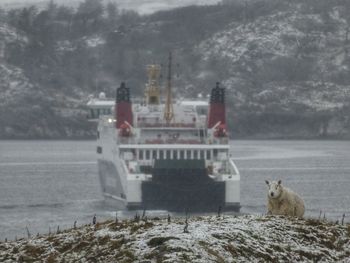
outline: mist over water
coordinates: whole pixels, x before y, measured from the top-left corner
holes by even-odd
[[[105,206],[101,193],[97,173],[95,149],[95,142],[91,141],[0,141],[0,241],[6,238],[13,239],[27,236],[26,225],[32,234],[54,232],[59,224],[60,229],[71,228],[76,220],[78,225],[90,223],[94,214],[100,219],[113,219],[116,212],[111,208]],[[241,174],[241,212],[261,214],[266,212],[266,190],[265,180],[276,180],[281,179],[284,185],[292,189],[304,198],[306,205],[306,216],[318,218],[321,210],[325,213],[327,219],[336,220],[341,219],[342,214],[346,212],[346,220],[350,222],[350,142],[344,141],[233,141],[231,152]],[[132,217],[135,212],[125,212],[119,211],[118,218]],[[147,211],[148,216],[163,216],[168,214],[164,211],[154,212]]]

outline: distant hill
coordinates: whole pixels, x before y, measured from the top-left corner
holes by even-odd
[[[349,103],[350,99],[350,61],[348,51],[350,47],[348,38],[349,24],[347,11],[342,5],[332,4],[324,7],[316,5],[304,6],[300,0],[299,5],[283,4],[274,12],[264,15],[246,19],[244,23],[231,23],[208,39],[199,44],[197,50],[202,56],[202,62],[211,64],[214,60],[224,72],[224,83],[232,92],[231,100],[237,113],[234,122],[239,126],[235,128],[242,136],[254,133],[254,136],[307,137],[314,135],[327,136],[341,136],[349,133],[350,123]]]
[[[4,44],[0,49],[0,138],[84,138],[93,136],[93,129],[85,117],[85,104],[88,96],[103,91],[112,97],[116,86],[122,81],[127,81],[134,96],[142,96],[146,77],[145,66],[150,63],[165,63],[169,50],[173,50],[176,64],[174,77],[175,93],[187,97],[207,94],[216,81],[220,81],[227,88],[228,118],[232,137],[239,138],[350,138],[350,71],[349,46],[350,6],[345,1],[309,0],[269,0],[225,1],[221,4],[204,6],[189,6],[142,16],[132,11],[122,12],[112,5],[103,5],[97,1],[86,0],[77,10],[54,4],[48,5],[42,10],[30,8],[13,10],[0,15],[0,39]]]

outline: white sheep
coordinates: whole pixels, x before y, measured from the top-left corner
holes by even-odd
[[[269,187],[268,194],[268,214],[290,216],[302,218],[304,214],[305,210],[304,202],[300,196],[299,196],[291,190],[287,188],[282,186],[280,179],[278,182],[273,181],[273,182],[266,181],[266,183]]]

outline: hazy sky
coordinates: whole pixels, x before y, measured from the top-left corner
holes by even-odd
[[[122,3],[129,2],[132,6],[133,2],[140,3],[149,4],[160,3],[173,5],[173,4],[177,2],[182,4],[180,5],[186,5],[186,1],[188,5],[195,4],[206,4],[219,2],[221,0],[113,0],[116,2],[120,2]],[[49,2],[49,0],[0,0],[0,3],[25,3],[44,2]],[[58,3],[63,2],[81,2],[85,0],[53,0]]]
[[[113,1],[117,3],[121,9],[132,9],[142,14],[151,13],[155,11],[161,10],[183,6],[197,4],[195,5],[214,4],[221,0],[103,0],[106,2]],[[7,9],[23,7],[23,4],[37,4],[43,7],[50,1],[48,0],[0,0],[0,6],[1,6]],[[54,0],[54,2],[58,4],[62,4],[68,6],[77,6],[78,3],[84,0]]]

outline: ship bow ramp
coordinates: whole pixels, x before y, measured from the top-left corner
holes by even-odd
[[[154,166],[152,174],[152,181],[144,181],[142,184],[142,193],[143,207],[146,209],[161,209],[179,212],[191,211],[192,212],[217,211],[220,207],[224,207],[225,203],[225,182],[221,182],[215,181],[208,176],[208,172],[204,160],[156,160]]]

